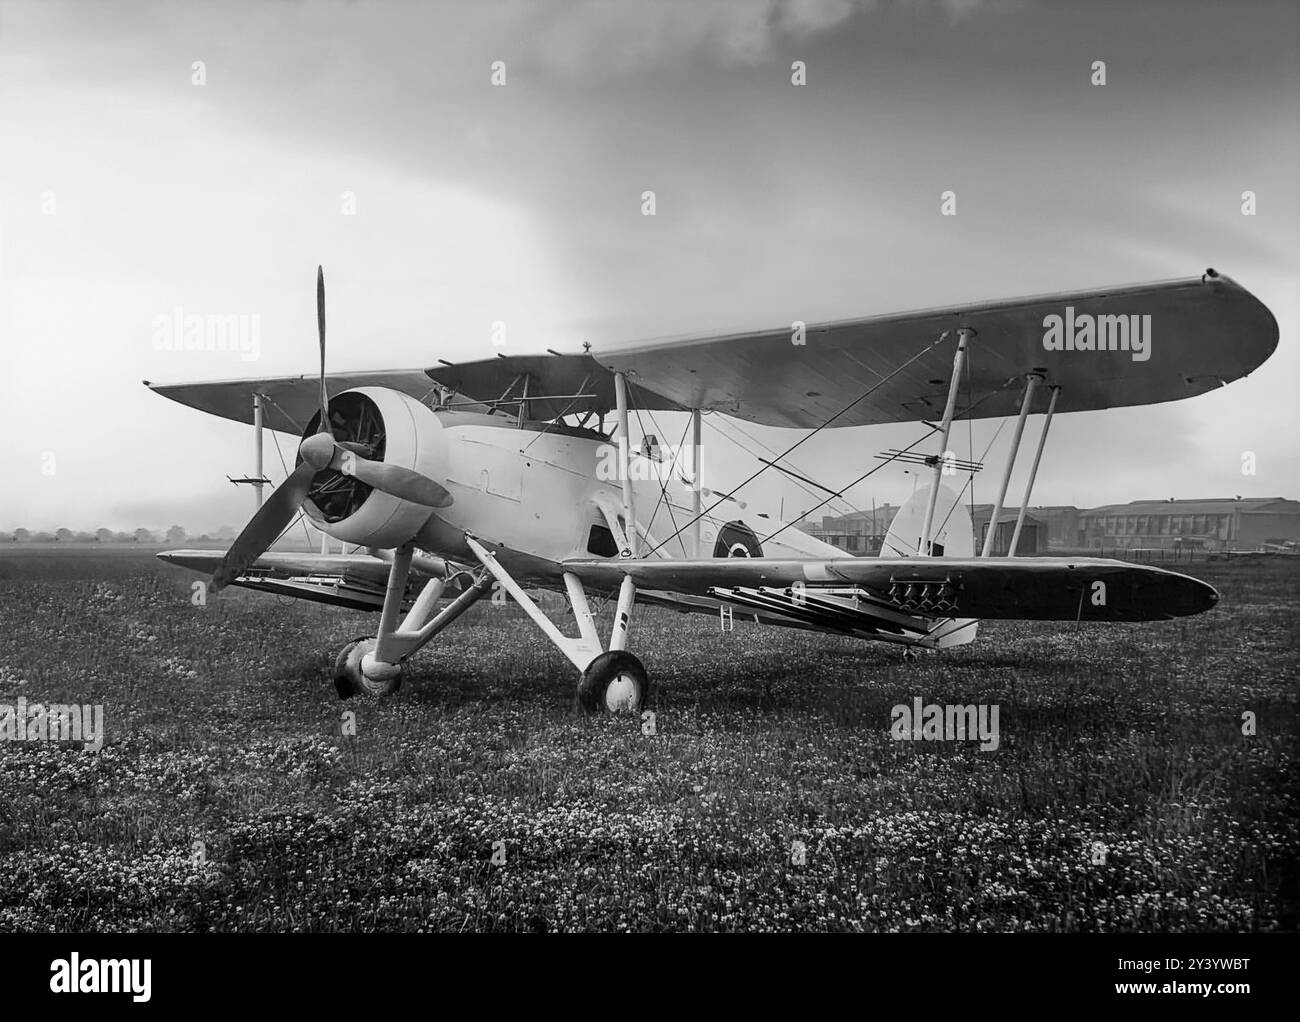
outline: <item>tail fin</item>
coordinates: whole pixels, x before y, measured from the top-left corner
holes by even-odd
[[[932,557],[975,557],[973,527],[967,508],[961,503],[961,494],[940,483],[931,527],[930,548]],[[879,556],[883,559],[917,557],[930,487],[918,486],[916,493],[900,507],[888,530]],[[943,619],[936,622],[932,637],[937,639],[940,648],[967,644],[975,640],[978,626],[977,619]]]

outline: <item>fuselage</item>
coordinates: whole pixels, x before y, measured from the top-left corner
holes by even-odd
[[[321,530],[346,541],[369,545],[395,545],[408,540],[420,548],[452,559],[472,559],[465,534],[547,561],[610,556],[619,554],[611,521],[622,527],[622,490],[617,443],[592,431],[537,423],[520,424],[511,416],[409,407],[411,399],[392,401],[391,392],[378,398],[389,427],[389,452],[446,485],[454,499],[450,507],[429,510],[373,492],[356,512],[338,523],[310,515]],[[656,455],[633,450],[629,456],[639,555],[678,558],[729,556],[842,558],[845,552],[784,524],[768,512],[733,496],[701,490],[699,530],[692,524],[695,494],[685,477],[691,473],[691,458],[664,451]],[[411,431],[393,427],[411,414]]]
[[[617,444],[609,440],[536,428],[519,428],[503,417],[439,412],[448,442],[447,483],[456,501],[451,507],[434,511],[415,541],[421,546],[455,558],[469,553],[463,539],[466,531],[508,547],[552,561],[617,554],[607,518],[622,522],[622,487],[618,472]],[[724,556],[841,557],[844,552],[792,528],[768,539],[784,524],[765,511],[731,496],[701,490],[698,547],[692,487],[683,477],[683,460],[666,451],[656,458],[634,450],[630,455],[634,515],[638,528],[639,554],[675,558]]]

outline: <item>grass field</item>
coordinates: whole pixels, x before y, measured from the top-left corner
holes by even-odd
[[[1296,930],[1300,783],[1296,769],[1300,559],[1194,566],[1224,594],[1214,612],[1177,622],[1103,627],[1024,623],[985,624],[975,645],[905,665],[895,648],[741,624],[721,635],[716,619],[639,608],[632,640],[656,683],[653,736],[635,719],[573,715],[574,671],[515,607],[479,606],[414,659],[401,692],[390,700],[338,702],[330,678],[334,652],[351,637],[373,633],[376,617],[232,590],[197,608],[190,599],[193,576],[155,561],[148,551],[36,551],[0,549],[0,702],[103,704],[106,742],[97,754],[68,742],[0,741],[0,930],[1256,930]],[[923,701],[1000,706],[1000,748],[984,753],[975,742],[897,742],[890,737],[891,706]],[[1244,712],[1255,714],[1257,734],[1243,735]],[[355,736],[342,734],[347,710],[355,714]]]

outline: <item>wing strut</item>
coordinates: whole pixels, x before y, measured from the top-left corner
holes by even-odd
[[[958,344],[954,358],[951,380],[941,426],[940,457],[936,460],[918,550],[920,556],[930,556],[930,533],[940,485],[940,477],[944,467],[954,410],[966,354],[967,342],[976,333],[971,328],[958,328]]]
[[[618,442],[618,462],[621,481],[623,512],[625,526],[624,531],[629,546],[621,552],[624,557],[637,557],[637,534],[630,467],[630,435],[628,417],[627,385],[624,372],[616,372],[614,376],[619,435]]]
[[[247,484],[254,488],[255,514],[263,505],[263,487],[271,481],[264,475],[263,458],[263,395],[256,392],[253,396],[253,409],[255,472],[252,476],[246,476],[229,480],[236,485]]]
[[[702,496],[701,488],[702,476],[702,425],[701,410],[695,407],[691,412],[692,442],[691,480],[692,508],[692,543],[693,557],[699,559],[704,556],[701,547]]]
[[[254,437],[256,472],[257,481],[254,485],[255,492],[256,510],[261,508],[263,501],[264,472],[263,467],[263,416],[262,395],[258,392],[254,397],[253,407],[254,415]]]
[[[1026,374],[1026,389],[1023,397],[1011,446],[1002,476],[998,493],[984,541],[980,557],[990,557],[994,545],[1000,517],[1014,464],[1023,435],[1024,428],[1037,384],[1042,380],[1042,375],[1035,373]]]
[[[1007,556],[1012,558],[1015,554],[1033,487],[1060,390],[1060,385],[1052,385],[1051,390],[1051,397],[1024,494],[1011,540]],[[995,528],[996,524],[991,522],[990,529]]]

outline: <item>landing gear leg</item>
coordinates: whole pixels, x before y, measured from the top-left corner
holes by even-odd
[[[401,687],[403,663],[490,591],[492,578],[485,571],[463,588],[460,594],[435,614],[434,608],[448,586],[448,579],[435,577],[428,580],[406,616],[399,624],[398,617],[404,600],[412,553],[410,546],[395,551],[377,637],[358,638],[341,650],[335,664],[334,681],[339,698],[347,699],[355,695],[391,696]]]
[[[647,704],[650,693],[649,679],[641,660],[626,650],[630,622],[635,600],[635,584],[625,575],[620,588],[617,609],[608,648],[603,650],[583,587],[575,575],[566,572],[564,579],[572,611],[580,633],[578,638],[566,637],[500,564],[495,555],[470,535],[466,535],[467,544],[482,564],[529,616],[541,630],[581,673],[577,691],[577,706],[581,712],[597,712],[602,708],[608,712],[638,714]]]

